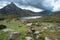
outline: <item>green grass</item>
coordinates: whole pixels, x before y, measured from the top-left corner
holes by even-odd
[[[18,20],[14,21],[10,21],[5,23],[6,24],[8,29],[12,29],[14,33],[14,31],[16,31],[21,33],[22,34],[18,36],[15,40],[25,40],[25,35],[28,31],[28,28],[26,24],[22,24],[21,20]],[[43,32],[42,33],[43,37],[47,36],[57,38],[59,40],[60,40],[60,33],[56,31],[56,32],[51,33],[51,32],[49,31],[53,29],[47,29]],[[0,40],[7,40],[8,36],[8,34],[9,36],[11,32],[3,33],[0,29]],[[40,31],[43,30],[39,25],[39,27],[35,25],[32,26],[34,27],[36,31]],[[4,24],[4,22],[5,21],[0,21],[0,24]],[[37,21],[39,24],[43,22],[39,22]],[[34,24],[36,22],[35,20]],[[30,19],[29,21],[31,22]],[[45,23],[44,21],[43,23]],[[56,30],[58,30],[57,28]],[[19,27],[20,26],[22,27]],[[54,28],[54,30],[55,30],[55,29]],[[60,29],[59,28],[59,30],[60,30]]]
[[[15,22],[5,23],[7,24],[7,28],[10,29],[11,29],[17,32],[20,32],[22,34],[20,36],[15,39],[18,40],[16,39],[20,40],[23,40],[25,33],[26,35],[27,29],[28,29],[26,25],[22,24],[21,21],[13,21]],[[9,33],[2,33],[1,31],[0,40],[6,40],[6,38],[8,35],[7,34]],[[3,24],[3,21],[1,21],[0,24]],[[20,26],[22,27],[19,27]],[[3,35],[2,36],[2,34],[3,34]],[[4,37],[5,37],[5,38],[4,39]]]

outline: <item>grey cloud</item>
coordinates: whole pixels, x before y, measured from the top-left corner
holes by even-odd
[[[35,7],[40,9],[44,9],[44,10],[52,10],[53,9],[53,6],[50,4],[49,3],[44,3],[45,1],[48,1],[48,0],[0,0],[0,3],[2,1],[14,2],[17,3],[18,5],[20,5],[20,6],[23,5],[23,6],[32,6],[32,7]],[[54,0],[54,2],[58,1],[58,0]],[[49,1],[51,1],[49,0]],[[47,5],[47,6],[46,6]]]

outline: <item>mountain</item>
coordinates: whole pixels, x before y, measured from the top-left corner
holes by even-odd
[[[0,8],[0,13],[3,15],[17,15],[21,17],[24,16],[28,16],[25,11],[18,7],[12,2],[10,3],[12,4],[9,4],[3,8],[1,10]]]
[[[3,15],[18,15],[19,17],[30,16],[41,16],[48,15],[51,11],[46,10],[42,12],[35,12],[28,10],[24,10],[18,7],[12,2],[11,3],[1,9],[0,10],[0,14]]]

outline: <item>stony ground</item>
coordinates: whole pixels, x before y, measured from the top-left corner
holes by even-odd
[[[10,30],[7,32],[3,32],[5,31],[0,30],[0,40],[8,40],[9,35],[14,32],[19,32],[21,34],[14,39],[15,40],[25,40],[26,35],[28,35],[32,37],[34,40],[34,37],[32,33],[29,33],[29,29],[28,25],[25,24],[31,23],[24,20],[18,20],[12,19],[14,20],[8,20],[0,21],[0,24],[3,24],[7,26],[7,28],[5,28]],[[41,34],[37,40],[47,40],[46,37],[49,37],[51,40],[54,39],[60,40],[60,29],[55,27],[52,27],[56,25],[56,23],[50,23],[38,22],[30,22],[32,23],[32,27],[36,30],[35,31],[41,32],[39,33]],[[49,27],[52,26],[51,28]]]

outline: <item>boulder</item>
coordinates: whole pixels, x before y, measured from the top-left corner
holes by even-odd
[[[32,25],[32,23],[25,24],[29,27],[33,26]]]
[[[18,32],[14,32],[10,34],[8,40],[12,40],[19,36],[21,34]]]
[[[7,29],[3,29],[2,32],[9,32],[9,30]]]
[[[27,40],[32,40],[32,37],[28,36],[24,38]]]
[[[58,40],[55,38],[49,37],[45,37],[45,40]]]

